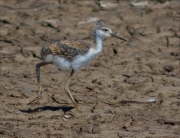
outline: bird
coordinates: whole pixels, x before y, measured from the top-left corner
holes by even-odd
[[[70,91],[69,87],[73,74],[80,69],[87,66],[90,62],[102,52],[103,46],[103,37],[113,37],[121,40],[126,41],[125,39],[113,33],[111,29],[109,27],[107,23],[102,20],[100,20],[96,22],[93,33],[94,38],[94,42],[92,43],[82,40],[60,40],[52,44],[44,46],[41,50],[40,54],[41,56],[42,61],[36,64],[36,72],[38,87],[38,95],[35,99],[28,103],[29,104],[33,103],[38,100],[41,99],[42,95],[40,79],[40,67],[50,64],[54,64],[59,70],[71,70],[71,72],[66,82],[64,89],[66,93],[70,99],[77,110],[78,111],[80,111],[79,107],[77,103],[74,99]]]

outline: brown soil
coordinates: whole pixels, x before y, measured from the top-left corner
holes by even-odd
[[[180,17],[179,0],[165,1],[167,0],[150,1],[140,6],[136,3],[133,7],[133,1],[84,1],[46,0],[1,0],[1,42],[0,46],[1,52],[1,58],[0,69],[1,73],[0,92],[0,137],[4,138],[8,137],[25,138],[35,137],[42,138],[70,138],[74,137],[81,138],[115,138],[134,137],[139,138],[152,137],[156,137],[176,138],[180,136],[180,68],[179,61],[180,57],[179,42],[180,36],[179,27]],[[76,73],[73,77],[70,89],[83,113],[78,113],[68,98],[64,91],[64,87],[65,81],[70,73],[69,71],[63,72],[58,70],[54,65],[48,65],[41,68],[41,76],[43,95],[42,99],[33,105],[27,105],[28,102],[37,96],[37,84],[35,70],[35,65],[42,60],[39,59],[41,48],[50,42],[67,39],[84,39],[88,41],[92,41],[92,32],[96,18],[105,20],[116,33],[129,41],[125,42],[112,38],[105,39],[104,46],[102,54],[91,63],[88,68],[82,70]],[[70,120],[64,117],[64,113],[70,116]]]

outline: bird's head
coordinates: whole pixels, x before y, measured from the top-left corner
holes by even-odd
[[[105,22],[101,21],[98,21],[95,26],[95,31],[96,35],[103,37],[104,36],[109,36],[113,37],[126,41],[126,40],[117,35],[112,33],[112,31]]]

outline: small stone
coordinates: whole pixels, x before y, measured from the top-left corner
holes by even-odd
[[[163,68],[164,70],[169,72],[173,71],[174,67],[171,65],[164,65]]]
[[[66,122],[69,120],[64,117],[62,117],[62,120]]]
[[[97,79],[92,80],[92,83],[96,83],[97,81]]]
[[[88,124],[88,125],[82,127],[82,131],[85,132],[92,133],[93,125],[92,124]]]
[[[99,125],[96,124],[94,125],[92,130],[93,134],[98,134],[101,130]]]
[[[63,116],[67,119],[71,118],[71,116],[69,115],[65,115]]]
[[[124,72],[122,75],[129,78],[130,76],[131,78],[134,74],[135,73],[129,72]]]
[[[109,109],[104,112],[107,113],[113,114],[113,111]]]
[[[171,55],[174,56],[178,56],[180,54],[177,52],[171,52]]]
[[[9,87],[5,87],[5,89],[10,90],[8,89],[12,90],[14,87],[15,86],[11,86]]]
[[[146,101],[148,102],[155,102],[157,100],[155,98],[151,98]]]

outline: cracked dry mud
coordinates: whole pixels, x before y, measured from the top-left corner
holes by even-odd
[[[1,37],[0,41],[1,57],[0,69],[1,73],[0,82],[0,137],[7,138],[39,137],[40,138],[70,138],[74,137],[81,138],[117,138],[132,137],[140,138],[151,137],[178,138],[180,134],[180,67],[179,63],[180,57],[180,34],[179,29],[180,13],[178,0],[166,1],[141,1],[137,4],[131,4],[135,1],[74,1],[52,0],[1,0],[0,4],[1,12]],[[41,76],[43,95],[42,99],[34,105],[27,105],[28,102],[37,96],[37,86],[35,70],[35,65],[40,62],[39,55],[41,48],[50,42],[67,39],[83,39],[88,41],[92,41],[92,30],[97,19],[102,19],[106,21],[112,29],[116,33],[129,41],[123,42],[112,38],[104,39],[104,46],[102,54],[98,57],[85,69],[83,69],[74,75],[70,88],[83,113],[78,113],[71,103],[64,91],[64,84],[70,72],[64,72],[60,71],[54,66],[46,66],[41,68]]]

